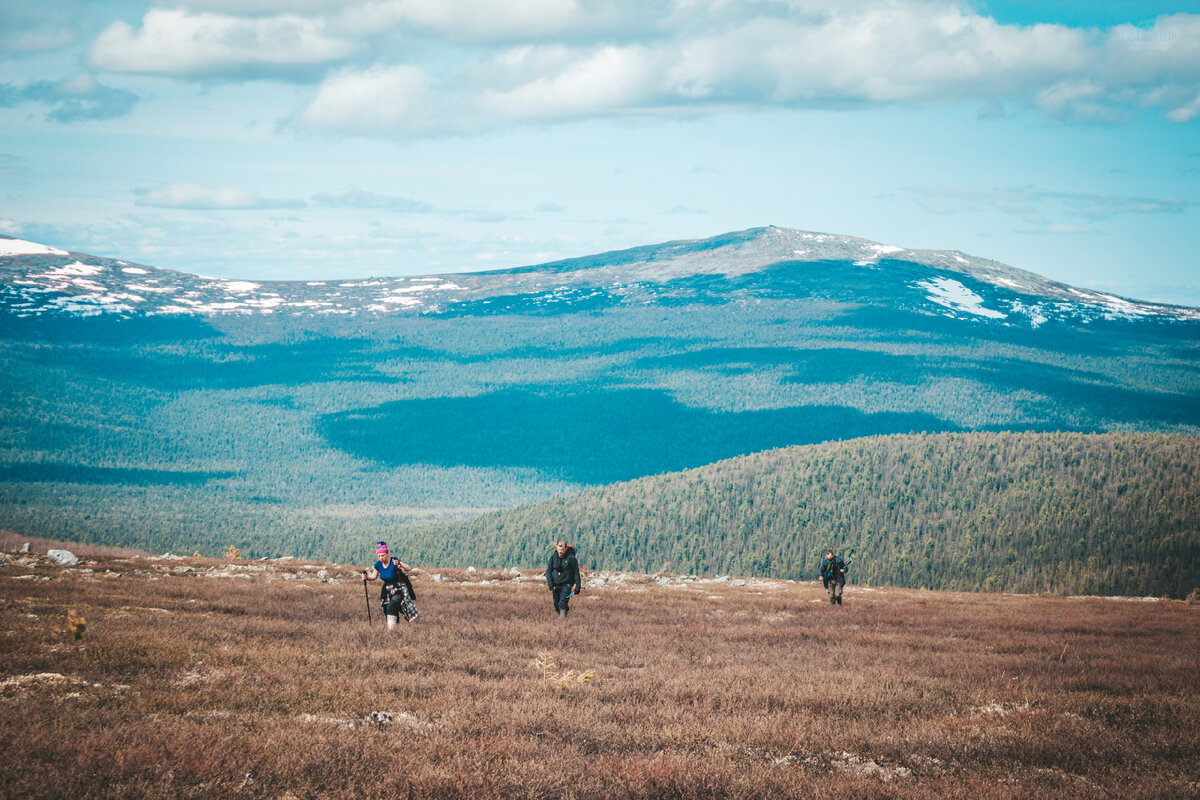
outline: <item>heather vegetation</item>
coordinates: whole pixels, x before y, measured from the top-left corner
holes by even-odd
[[[392,635],[368,623],[362,588],[351,567],[309,562],[93,557],[74,567],[53,566],[40,557],[7,554],[0,569],[0,786],[13,798],[524,798],[764,798],[829,796],[868,798],[1191,798],[1200,793],[1200,610],[1186,603],[932,592],[850,585],[844,606],[831,608],[814,582],[700,581],[593,573],[565,623],[553,615],[542,579],[530,570],[428,570],[416,577],[421,620]]]

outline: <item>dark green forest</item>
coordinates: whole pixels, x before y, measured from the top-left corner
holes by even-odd
[[[851,582],[952,590],[1184,596],[1200,584],[1200,437],[1155,434],[961,433],[883,436],[773,450],[688,471],[637,480],[487,515],[432,532],[415,530],[404,542],[414,556],[455,563],[539,564],[556,537],[576,543],[582,564],[592,568],[707,575],[725,574],[813,579],[825,548],[856,551]],[[441,541],[470,542],[447,561],[440,548]]]

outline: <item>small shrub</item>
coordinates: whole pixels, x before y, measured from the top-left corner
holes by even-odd
[[[553,660],[552,655],[547,651],[542,651],[539,655],[538,659],[535,663],[535,667],[542,671],[543,680],[551,680],[551,670],[556,669],[557,665]]]
[[[586,685],[594,682],[597,676],[594,669],[578,672],[571,670],[556,673],[557,665],[548,651],[542,651],[535,663],[536,668],[541,670],[543,679],[561,689],[570,689],[577,685]]]
[[[68,616],[67,631],[77,640],[82,640],[86,633],[86,621],[82,616],[77,614],[74,609],[68,609]]]

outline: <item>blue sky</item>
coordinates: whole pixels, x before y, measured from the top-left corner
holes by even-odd
[[[211,275],[295,279],[448,272],[508,267],[675,239],[698,238],[765,224],[853,235],[911,248],[959,249],[1071,283],[1143,299],[1200,305],[1200,3],[949,0],[260,0],[181,0],[169,4],[67,0],[39,4],[0,0],[0,232],[61,247]]]

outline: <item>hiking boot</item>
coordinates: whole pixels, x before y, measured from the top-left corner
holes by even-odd
[[[837,605],[842,605],[842,599],[843,598],[839,597],[837,599]]]

